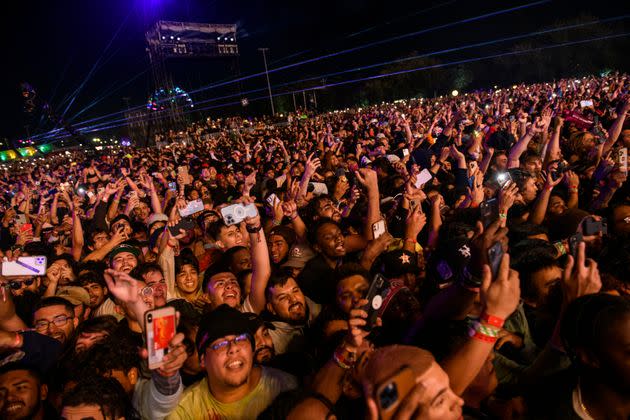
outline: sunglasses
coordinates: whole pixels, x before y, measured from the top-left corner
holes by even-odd
[[[19,281],[10,281],[8,284],[10,288],[14,290],[18,290],[25,286],[27,287],[32,285],[34,283],[35,279],[27,279],[29,280]]]

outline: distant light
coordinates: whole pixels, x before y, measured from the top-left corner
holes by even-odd
[[[516,89],[517,87],[517,85],[513,85],[512,88],[512,89]]]
[[[179,37],[177,37],[177,41],[180,41],[182,39]]]
[[[162,40],[165,40],[167,38],[164,36],[162,36]]]
[[[174,38],[174,36],[170,36],[170,39],[173,40]]]
[[[221,38],[220,36],[216,38],[218,39],[216,40],[219,40],[220,42]]]
[[[451,94],[452,94],[453,98],[454,97],[458,96],[459,92],[457,90],[453,90]]]
[[[231,40],[233,43],[234,39],[235,38],[230,38],[230,42]]]

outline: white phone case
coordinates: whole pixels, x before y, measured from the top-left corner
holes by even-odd
[[[40,276],[46,274],[47,264],[47,260],[46,256],[31,256],[27,257],[19,257],[16,261],[10,262],[2,262],[2,276]]]

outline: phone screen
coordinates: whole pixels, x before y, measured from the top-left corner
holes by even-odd
[[[155,369],[162,366],[164,357],[168,352],[169,343],[176,334],[176,320],[175,309],[172,307],[166,307],[150,311],[145,314],[145,321],[147,349],[149,354],[148,361],[149,369]]]

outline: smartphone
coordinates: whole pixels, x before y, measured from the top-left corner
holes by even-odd
[[[618,164],[621,171],[626,175],[628,174],[628,165],[627,161],[628,155],[628,151],[626,147],[619,149],[617,157]]]
[[[481,218],[484,228],[486,228],[491,224],[499,217],[498,210],[498,201],[495,197],[484,201],[480,204],[479,209],[480,207]]]
[[[185,217],[180,220],[175,226],[169,227],[169,231],[170,231],[172,236],[176,236],[180,234],[180,229],[186,230],[186,231],[194,229],[195,225],[195,221],[187,217]]]
[[[187,203],[187,206],[183,209],[179,210],[179,212],[182,217],[186,217],[204,210],[204,205],[202,200],[198,198],[198,200],[191,201]]]
[[[173,191],[177,191],[177,183],[175,182],[169,182],[168,185],[169,190]]]
[[[502,172],[498,174],[497,173],[496,179],[500,187],[503,188],[509,186],[512,181],[512,180],[511,176],[509,172]]]
[[[276,194],[274,192],[267,197],[266,201],[269,205],[270,207],[274,208],[280,201]]]
[[[583,234],[587,236],[596,235],[603,231],[603,226],[602,221],[595,220],[593,217],[589,217],[584,220],[583,225]]]
[[[425,168],[416,176],[415,188],[421,188],[421,186],[425,184],[431,180],[433,176],[429,170]]]
[[[326,184],[318,182],[311,182],[308,187],[313,186],[313,187],[312,191],[315,196],[324,195],[328,194],[328,189],[326,185]]]
[[[47,256],[30,256],[28,257],[19,257],[16,261],[8,262],[2,262],[2,267],[1,271],[3,276],[41,276],[46,274],[47,264]]]
[[[33,228],[33,225],[29,223],[24,223],[26,224],[21,225],[19,229],[20,229],[20,232],[26,232],[30,230],[31,232]]]
[[[366,320],[366,325],[362,328],[366,331],[371,331],[375,325],[384,300],[387,294],[389,283],[385,277],[379,273],[375,275],[365,298],[369,301],[363,309],[369,314]]]
[[[583,234],[578,232],[570,237],[568,241],[570,254],[573,256],[574,261],[578,261],[577,260],[578,249],[579,243],[583,241]]]
[[[593,101],[591,100],[583,100],[581,101],[580,102],[580,107],[583,108],[588,107],[592,107],[593,105]]]
[[[402,151],[404,157],[410,156],[409,155],[409,150],[408,148],[404,148]]]
[[[374,240],[378,239],[381,236],[386,233],[386,224],[384,219],[382,219],[372,224],[373,238]]]
[[[168,352],[169,344],[176,333],[176,312],[174,307],[168,306],[149,311],[145,315],[145,323],[146,339],[148,354],[148,366],[151,370],[156,369],[162,366],[164,357]]]
[[[375,399],[377,403],[379,412],[379,418],[385,420],[391,419],[396,412],[400,403],[414,387],[416,382],[416,377],[408,366],[404,366],[390,377],[376,387]]]
[[[489,263],[492,273],[493,279],[497,278],[500,266],[504,253],[503,248],[501,242],[497,241],[488,249],[488,259]]]

